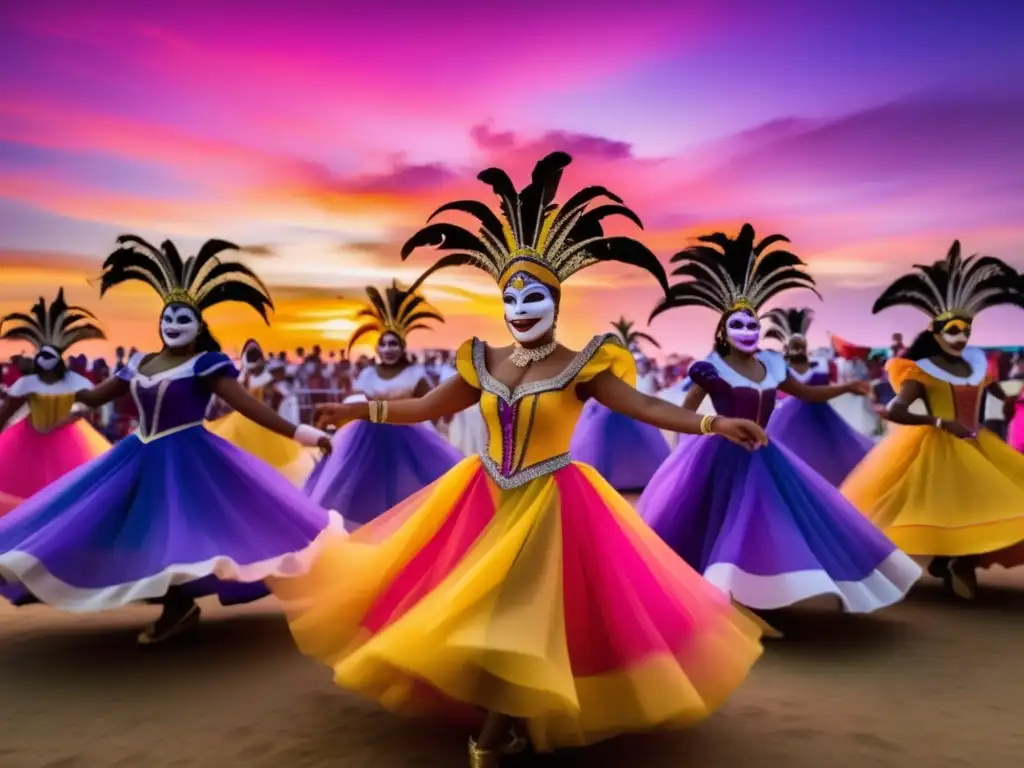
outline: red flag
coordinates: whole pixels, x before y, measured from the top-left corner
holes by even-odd
[[[830,335],[832,346],[836,355],[844,359],[854,359],[867,360],[870,355],[871,347],[857,346],[835,335]]]

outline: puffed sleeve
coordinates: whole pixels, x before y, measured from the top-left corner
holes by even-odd
[[[891,384],[894,390],[898,393],[904,382],[909,381],[917,381],[922,384],[927,384],[929,378],[927,374],[918,366],[916,362],[905,358],[892,358],[887,362],[885,367]]]
[[[474,350],[477,346],[483,344],[478,339],[474,338],[463,342],[457,350],[455,364],[458,375],[471,386],[476,389],[480,389],[480,383],[474,360]],[[481,355],[483,350],[481,345]]]
[[[199,357],[194,364],[193,370],[196,375],[201,377],[220,376],[229,376],[236,379],[239,375],[239,372],[227,355],[221,352],[206,352]]]
[[[714,364],[708,361],[697,361],[692,364],[688,371],[688,378],[692,383],[707,392],[712,392],[722,380]]]
[[[637,376],[636,363],[632,353],[623,347],[613,335],[598,337],[591,343],[598,344],[597,348],[585,364],[576,378],[577,382],[581,383],[589,381],[604,371],[610,371],[614,376],[635,388]]]
[[[38,382],[38,378],[34,375],[23,375],[16,380],[7,390],[7,394],[11,397],[16,398],[22,398],[26,397],[34,391]]]

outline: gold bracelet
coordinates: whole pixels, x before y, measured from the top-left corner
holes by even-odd
[[[380,404],[378,400],[368,400],[368,413],[369,421],[373,423],[379,423],[379,406]]]
[[[700,433],[703,435],[708,435],[713,434],[712,428],[717,416],[715,415],[705,415],[702,419],[700,425]]]
[[[388,400],[380,400],[380,406],[379,423],[386,423],[388,415]]]

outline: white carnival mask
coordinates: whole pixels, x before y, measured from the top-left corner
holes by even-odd
[[[163,344],[170,348],[180,348],[185,347],[197,340],[201,327],[201,322],[197,313],[189,307],[172,304],[164,308],[161,318],[160,331]]]
[[[760,320],[747,310],[741,310],[733,313],[726,322],[726,333],[733,346],[740,351],[749,354],[756,352],[759,346],[760,338]]]
[[[544,337],[554,326],[556,311],[555,300],[550,288],[542,282],[518,274],[509,282],[503,293],[503,299],[506,323],[515,340],[521,344],[532,343]]]
[[[35,359],[35,363],[42,371],[51,371],[58,367],[62,359],[59,351],[53,347],[48,345],[44,345],[39,349]]]
[[[381,335],[377,345],[377,353],[382,363],[386,365],[393,365],[399,362],[403,354],[403,348],[400,339],[392,332],[386,332]]]

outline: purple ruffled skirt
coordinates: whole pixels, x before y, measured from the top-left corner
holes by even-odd
[[[615,489],[623,492],[641,490],[646,486],[662,463],[670,454],[669,445],[659,429],[611,410],[591,399],[584,407],[571,442],[570,450],[573,460],[593,466]]]
[[[287,577],[304,573],[315,555],[313,541],[337,517],[313,503],[273,468],[209,432],[204,426],[197,426],[144,443],[134,434],[39,492],[0,520],[0,594],[16,604],[43,602],[69,611],[90,612],[161,598],[173,587],[195,597],[216,594],[224,604],[252,601],[269,593],[262,582],[269,577]]]
[[[336,510],[344,520],[347,529],[353,530],[369,522],[405,499],[438,479],[464,457],[434,429],[425,425],[410,426],[372,423],[361,419],[344,426],[334,437],[332,454],[320,462],[306,482],[305,490],[311,500],[325,508]]]
[[[920,568],[841,496],[840,492],[784,447],[774,443],[752,453],[719,437],[682,436],[678,447],[657,472],[638,503],[644,520],[694,569],[741,604],[756,609],[778,609],[820,595],[837,595],[849,612],[868,612],[899,601],[920,576]]]
[[[791,396],[780,403],[769,420],[767,432],[771,440],[786,447],[835,487],[839,487],[853,469],[874,446],[874,441],[853,429],[828,403],[808,403]]]

